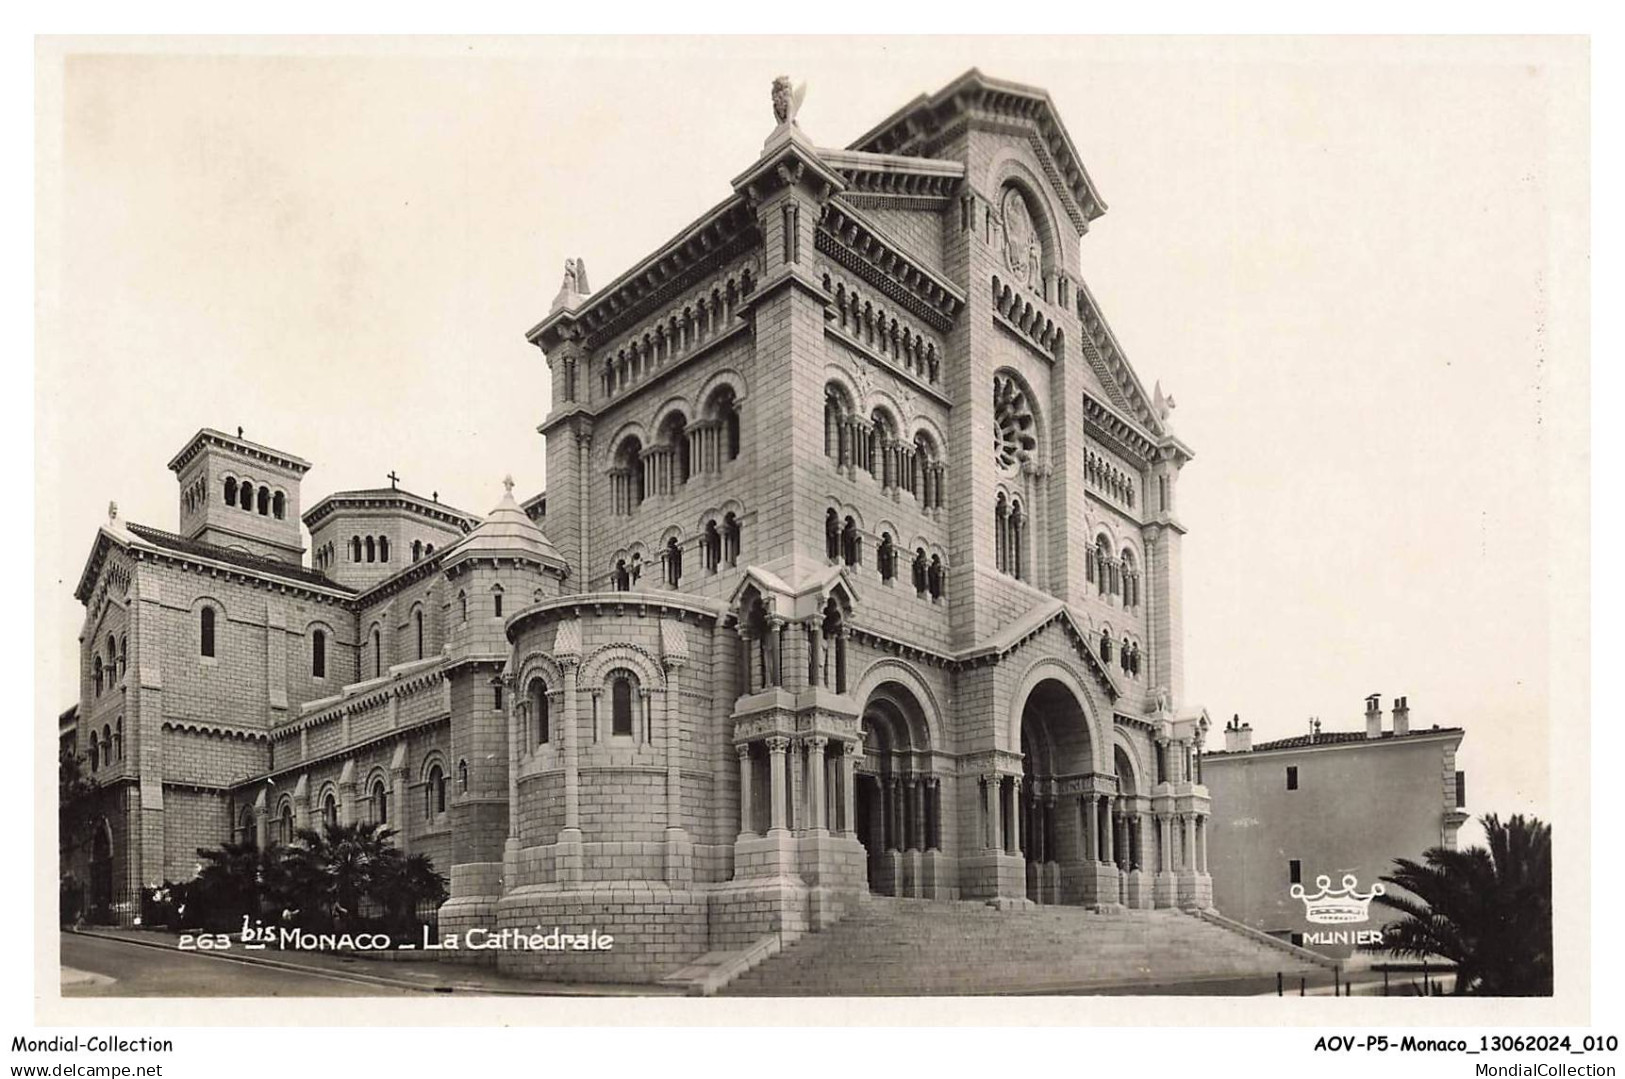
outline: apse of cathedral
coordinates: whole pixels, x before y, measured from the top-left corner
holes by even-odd
[[[739,164],[725,199],[599,290],[576,257],[528,336],[551,387],[537,402],[548,490],[519,501],[494,462],[490,504],[473,513],[397,486],[331,493],[303,510],[304,459],[242,436],[204,427],[169,461],[181,494],[173,530],[111,519],[96,537],[76,593],[85,606],[78,741],[105,805],[87,877],[126,890],[192,877],[199,849],[226,841],[283,842],[322,822],[382,821],[451,879],[439,933],[589,925],[617,939],[612,953],[495,952],[502,969],[581,981],[651,982],[709,953],[729,953],[829,926],[868,894],[1135,909],[1212,906],[1206,858],[1209,804],[1199,767],[1207,716],[1182,698],[1180,472],[1192,455],[1171,428],[1173,400],[1141,382],[1081,275],[1078,250],[1106,206],[1047,93],[973,72],[905,105],[844,149],[822,147],[796,120],[802,94],[776,82],[759,157]]]

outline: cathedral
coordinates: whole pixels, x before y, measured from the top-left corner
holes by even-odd
[[[796,123],[801,94],[775,82],[772,131],[721,202],[596,291],[578,258],[529,336],[552,389],[536,402],[548,490],[520,501],[507,482],[483,517],[397,487],[333,492],[305,509],[301,489],[310,461],[211,427],[196,432],[169,461],[180,495],[174,531],[123,521],[113,512],[93,543],[75,594],[85,607],[76,741],[103,805],[84,876],[103,895],[192,877],[199,849],[231,839],[279,843],[322,821],[382,820],[451,879],[439,932],[548,928],[614,934],[610,951],[496,953],[501,970],[569,981],[652,982],[706,955],[731,955],[829,927],[869,894],[1132,909],[1210,907],[1207,792],[1200,779],[1206,714],[1183,699],[1179,474],[1192,455],[1169,426],[1173,402],[1137,376],[1079,272],[1079,244],[1106,207],[1047,92],[970,71],[936,93],[915,98],[844,149],[820,147]]]

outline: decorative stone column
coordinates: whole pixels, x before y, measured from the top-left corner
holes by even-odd
[[[740,814],[739,829],[741,835],[752,835],[757,834],[753,824],[752,816],[753,790],[752,784],[753,774],[750,742],[737,744],[735,748],[739,763]]]
[[[817,835],[827,834],[825,778],[825,748],[829,742],[826,736],[809,736],[805,741],[808,763],[807,828]]]
[[[822,620],[818,615],[805,619],[802,623],[808,649],[808,664],[807,685],[814,688],[823,688],[825,684],[823,669]]]
[[[665,879],[669,884],[686,884],[693,880],[692,844],[682,823],[681,792],[680,684],[684,659],[668,650],[663,659],[666,683],[662,694],[661,737],[661,750],[665,768]]]
[[[783,832],[786,828],[786,755],[789,745],[789,739],[779,735],[766,739],[770,764],[770,797],[769,834]]]
[[[983,849],[997,849],[1002,835],[1002,827],[1000,823],[999,802],[999,776],[984,773],[980,779],[984,805],[984,826]]]

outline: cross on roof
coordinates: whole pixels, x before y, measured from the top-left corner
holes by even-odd
[[[399,477],[393,469],[391,472],[387,474],[387,478],[390,479],[392,489],[397,489]]]

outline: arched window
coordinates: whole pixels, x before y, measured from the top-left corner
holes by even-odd
[[[861,564],[861,538],[853,516],[846,516],[841,535],[841,556],[846,565],[853,566]]]
[[[1100,638],[1100,650],[1102,662],[1110,662],[1112,657],[1113,643],[1109,629],[1103,629]]]
[[[723,559],[729,567],[735,566],[740,556],[742,548],[742,526],[734,513],[730,512],[725,514],[723,526]]]
[[[633,682],[629,675],[623,673],[612,678],[611,691],[611,711],[612,717],[611,734],[617,736],[631,736],[633,732]]]
[[[374,537],[368,536],[365,540],[365,561],[371,563],[375,561],[377,552],[376,541]]]
[[[1110,588],[1110,545],[1105,535],[1097,536],[1094,552],[1095,570],[1095,577],[1098,593],[1105,596]]]
[[[895,577],[896,567],[896,550],[890,532],[883,532],[876,553],[877,567],[883,580],[890,581]]]
[[[680,585],[682,573],[682,550],[675,537],[668,539],[665,549],[665,568],[667,584],[675,589]]]
[[[323,797],[321,814],[324,825],[330,829],[338,825],[338,803],[333,791],[328,791]]]
[[[122,715],[115,722],[113,741],[116,759],[120,760],[124,760],[124,736]]]
[[[996,496],[994,512],[995,520],[995,562],[997,570],[1002,573],[1009,572],[1010,559],[1009,554],[1009,503],[1005,493],[1001,491]]]
[[[270,503],[269,489],[261,485],[257,491],[257,511],[259,515],[264,516],[269,515]]]
[[[539,677],[531,680],[528,689],[529,707],[534,727],[536,744],[544,744],[550,741],[549,708],[546,683]]]
[[[432,543],[425,546],[425,557],[431,556],[434,552],[434,546]]]
[[[671,488],[686,483],[690,475],[690,457],[686,418],[679,412],[671,412],[660,426],[661,438],[669,455],[669,477],[662,477],[661,487]]]
[[[869,435],[870,450],[866,464],[867,469],[881,484],[883,489],[888,490],[899,486],[900,474],[900,456],[898,448],[897,426],[888,412],[879,407],[872,411]]]
[[[825,523],[826,557],[833,562],[841,557],[841,526],[838,513],[833,507],[826,511]]]
[[[928,569],[929,563],[924,547],[917,549],[912,564],[912,582],[918,596],[922,597],[926,595],[928,588]]]
[[[362,552],[363,550],[360,538],[353,536],[351,542],[351,548],[352,562],[356,563],[360,563],[363,557]]]
[[[422,549],[423,545],[421,540],[414,540],[412,544],[412,560],[414,563],[420,560],[422,556]]]
[[[933,601],[941,600],[945,592],[945,568],[942,563],[939,555],[932,554],[927,571],[928,590]]]
[[[200,612],[200,655],[206,657],[214,657],[216,653],[216,644],[215,637],[216,617],[214,609],[205,605]]]
[[[98,769],[100,756],[99,746],[96,738],[94,732],[92,732],[89,739],[88,746],[88,754],[89,768],[93,773]]]
[[[639,506],[645,497],[645,481],[642,443],[637,437],[631,436],[623,440],[617,448],[611,473],[612,503],[614,513],[629,514]]]
[[[372,632],[372,647],[374,662],[374,677],[381,677],[381,632],[376,626]]]
[[[318,629],[312,633],[311,654],[311,672],[313,678],[326,678],[326,650],[327,638],[324,630]]]
[[[721,534],[714,520],[706,523],[701,543],[702,557],[705,569],[711,573],[716,572],[722,561],[722,545]]]
[[[469,767],[466,759],[460,759],[457,766],[459,791],[465,794],[469,788]]]
[[[118,675],[121,679],[125,674],[127,663],[127,634],[121,634],[119,639],[118,654]]]
[[[224,482],[224,501],[226,505],[233,506],[236,504],[238,488],[238,481],[233,477],[227,476]]]
[[[503,590],[500,585],[493,585],[491,590],[493,599],[493,617],[500,618],[503,616]]]
[[[381,777],[373,782],[370,799],[373,822],[382,825],[388,822],[388,789]]]
[[[290,802],[284,801],[280,807],[277,842],[283,846],[291,845],[294,839],[295,825],[294,811]]]
[[[1012,499],[1009,520],[1009,573],[1018,579],[1025,579],[1024,569],[1025,519],[1021,503],[1018,499]]]
[[[740,420],[735,392],[731,386],[724,385],[717,388],[710,397],[709,408],[711,418],[718,423],[719,453],[722,460],[729,461],[737,459],[740,449]]]
[[[104,677],[104,664],[102,658],[99,654],[95,654],[93,658],[93,678],[95,695],[100,696],[102,692]]]
[[[613,586],[615,591],[629,591],[631,583],[630,573],[625,559],[617,559],[613,577]]]
[[[280,520],[285,518],[286,510],[286,497],[284,493],[279,491],[274,494],[272,500],[272,514],[276,519]]]
[[[424,819],[431,819],[437,814],[446,812],[446,782],[443,770],[438,763],[431,766],[428,772],[424,792]]]
[[[416,651],[417,659],[422,660],[425,654],[424,625],[423,611],[417,608],[414,612],[414,623],[416,639]]]
[[[110,766],[114,759],[112,749],[112,734],[110,725],[104,724],[102,729],[101,742],[103,760],[106,765]]]
[[[252,484],[246,481],[241,484],[239,491],[239,500],[240,508],[247,510],[252,510],[254,498],[254,488]]]
[[[389,542],[388,538],[384,536],[380,536],[378,540],[379,562],[384,563],[389,562]]]
[[[852,464],[855,460],[854,452],[857,430],[853,420],[853,407],[848,396],[842,387],[832,382],[826,385],[824,417],[825,421],[824,440],[825,454],[841,466]]]

